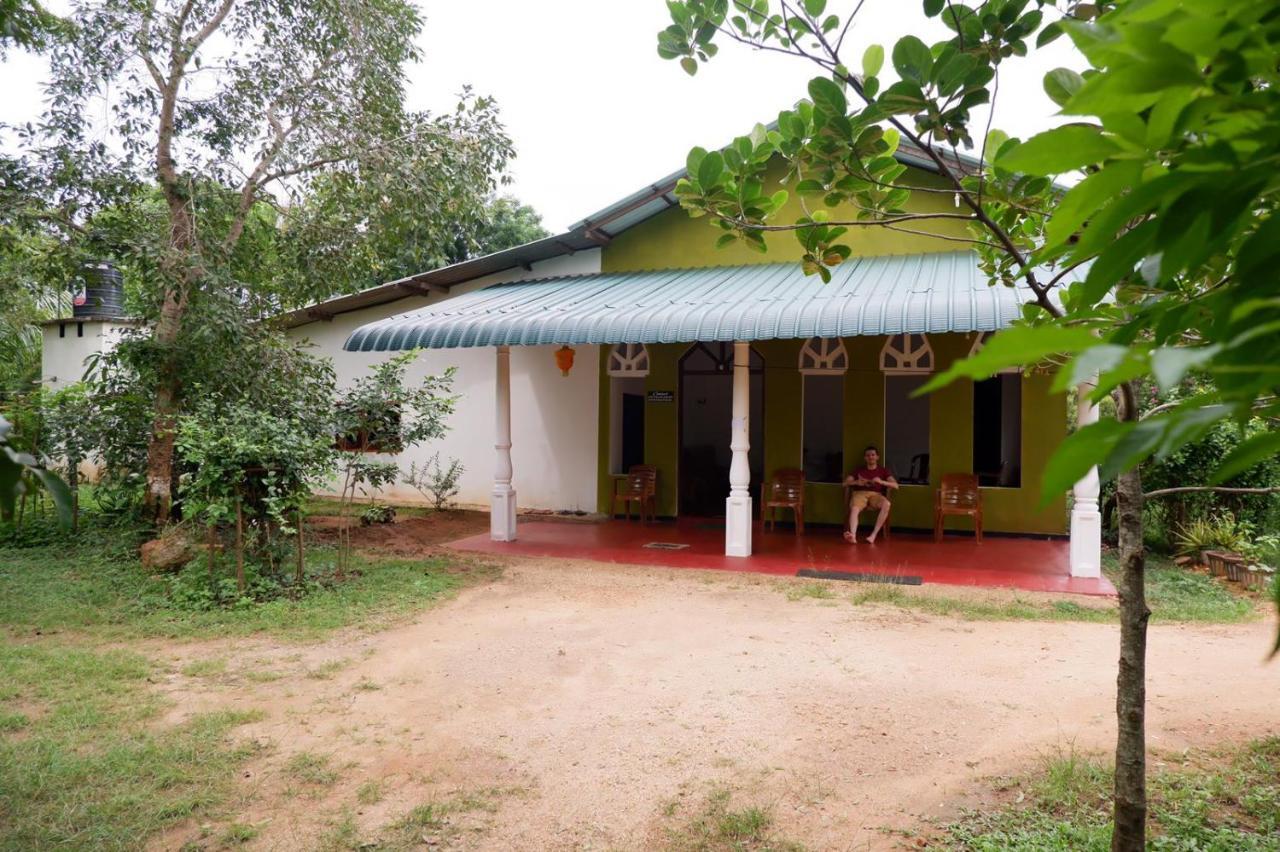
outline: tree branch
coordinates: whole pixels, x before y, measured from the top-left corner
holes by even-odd
[[[1183,487],[1174,487],[1154,490],[1144,493],[1144,498],[1149,498],[1177,494],[1199,492],[1208,492],[1234,494],[1265,494],[1280,493],[1280,486],[1272,487],[1230,487],[1208,486],[1187,486]]]

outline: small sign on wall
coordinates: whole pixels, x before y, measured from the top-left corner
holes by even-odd
[[[674,392],[667,390],[649,390],[646,395],[646,402],[652,404],[668,404],[674,402]]]

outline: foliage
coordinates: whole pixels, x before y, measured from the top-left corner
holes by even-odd
[[[1238,553],[1248,539],[1251,529],[1247,523],[1238,522],[1233,514],[1225,511],[1194,520],[1179,529],[1175,534],[1179,553],[1197,555],[1205,550],[1221,550]]]
[[[1153,850],[1239,850],[1249,852],[1280,849],[1280,738],[1264,737],[1239,746],[1166,755],[1166,767],[1152,775]],[[1014,783],[1020,802],[968,813],[946,828],[946,847],[960,850],[1093,850],[1103,852],[1111,847],[1107,804],[1109,767],[1071,751],[1047,759],[1042,770]]]
[[[48,10],[37,0],[0,0],[0,59],[10,45],[37,50],[47,48],[52,41],[66,34],[67,30],[66,23]]]
[[[509,195],[493,198],[486,208],[484,217],[473,239],[474,246],[467,246],[460,243],[451,254],[449,261],[455,262],[500,251],[544,238],[551,235],[542,224],[540,215],[532,208]]]
[[[419,384],[410,385],[405,377],[418,352],[411,350],[380,363],[343,392],[336,405],[335,431],[340,443],[339,470],[342,481],[340,516],[345,520],[341,531],[340,572],[350,552],[350,533],[345,521],[358,492],[367,495],[372,503],[378,490],[395,482],[400,473],[396,462],[366,457],[373,452],[400,452],[411,446],[442,437],[447,431],[446,418],[453,412],[457,398],[450,395],[455,368],[450,368],[440,375],[426,375]]]
[[[396,515],[395,508],[387,504],[371,503],[361,511],[360,517],[362,525],[385,524],[393,523]]]
[[[254,522],[288,528],[294,515],[312,491],[333,470],[332,436],[324,419],[312,419],[306,410],[283,415],[259,410],[244,403],[225,405],[216,400],[199,403],[193,413],[179,420],[178,447],[184,463],[193,469],[183,479],[181,488],[186,516],[214,524],[226,523],[234,517],[236,502],[244,504]]]
[[[434,453],[420,469],[413,462],[403,481],[416,489],[431,502],[432,507],[438,511],[450,509],[453,504],[452,498],[460,491],[460,479],[465,468],[459,459],[451,458],[447,467],[441,467],[438,453]]]
[[[405,67],[419,57],[414,42],[423,22],[417,10],[404,0],[326,0],[301,5],[275,0],[219,0],[207,3],[110,1],[72,4],[69,34],[51,51],[47,110],[39,124],[18,129],[24,155],[5,169],[16,177],[0,189],[0,224],[61,243],[64,259],[106,245],[140,292],[140,318],[151,322],[152,422],[147,450],[146,495],[159,520],[167,519],[175,485],[173,434],[186,391],[195,386],[183,372],[191,363],[211,360],[210,342],[240,323],[384,273],[377,263],[395,247],[414,256],[440,255],[475,230],[511,151],[491,100],[464,95],[457,111],[439,117],[404,108]]]
[[[21,451],[10,445],[11,424],[0,415],[0,522],[7,522],[13,518],[18,499],[38,488],[45,488],[53,499],[61,522],[68,525],[71,521],[72,503],[71,494],[62,480],[39,463],[35,456],[30,453]]]

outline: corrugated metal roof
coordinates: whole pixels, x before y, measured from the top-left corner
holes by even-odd
[[[963,252],[850,259],[835,269],[830,284],[803,274],[797,262],[772,264],[583,275],[495,285],[424,308],[358,327],[343,347],[352,352],[507,345],[658,343],[980,331],[1003,329],[1020,315],[1020,305],[1034,298],[1027,287],[989,286],[974,254]]]

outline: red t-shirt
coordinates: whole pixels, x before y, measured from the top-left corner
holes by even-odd
[[[886,492],[886,487],[882,485],[873,483],[872,480],[878,478],[885,480],[889,478],[891,474],[887,468],[881,466],[873,469],[863,468],[854,471],[852,475],[854,479],[865,479],[870,484],[864,485],[855,485],[855,490],[864,490],[882,494]]]

